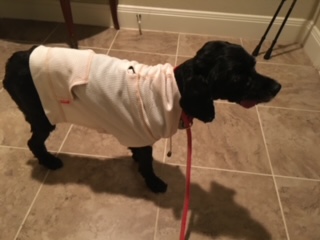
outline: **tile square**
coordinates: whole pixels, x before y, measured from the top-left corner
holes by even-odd
[[[257,113],[255,108],[248,110],[234,104],[215,103],[216,114],[216,118],[211,124],[205,124],[199,121],[194,121],[193,127],[191,128],[193,136],[193,165],[204,167],[221,168],[226,169],[270,174],[270,169],[265,147],[258,118]],[[178,132],[173,138],[173,156],[165,161],[170,163],[181,164],[186,164],[187,140],[185,130]]]
[[[32,155],[28,150],[4,148],[0,146],[0,201],[1,208],[0,209],[0,239],[14,239],[15,236],[36,194],[47,171],[46,169],[42,168],[37,164],[34,164]],[[35,180],[31,175],[31,168],[34,175],[39,181]]]
[[[73,239],[82,240],[93,239],[143,239],[148,240],[153,238],[157,210],[153,203],[156,202],[155,195],[149,192],[144,185],[142,179],[137,172],[136,165],[132,159],[124,158],[112,158],[106,159],[85,157],[66,155],[59,155],[65,163],[64,168],[50,173],[22,229],[18,238],[20,240],[33,239],[31,240],[50,239],[54,240]]]
[[[289,234],[291,240],[298,240],[302,239],[315,240],[320,238],[320,182],[304,181],[291,179],[281,178],[276,178],[279,190],[279,192],[285,216]]]
[[[120,30],[116,38],[114,44],[113,42],[112,50],[125,50],[130,51],[150,53],[167,54],[175,55],[177,50],[178,35],[177,33],[157,32],[148,31],[144,31],[140,36],[138,31],[128,30]]]
[[[282,88],[280,92],[275,99],[267,104],[265,105],[272,106],[290,108],[302,109],[309,110],[320,110],[320,97],[318,89],[320,89],[320,77],[318,72],[315,68],[306,66],[296,66],[268,64],[258,63],[256,70],[261,73],[277,80],[282,84]]]
[[[267,144],[269,153],[273,167],[274,173],[278,175],[320,179],[320,163],[318,157],[320,154],[320,150],[318,146],[320,145],[320,134],[319,130],[320,124],[320,113],[296,111],[292,110],[274,109],[261,107],[259,110]]]
[[[240,38],[224,37],[217,36],[201,35],[181,34],[180,33],[180,37],[178,55],[183,56],[189,56],[193,57],[196,53],[206,42],[211,41],[218,41],[216,40],[222,41],[226,41],[237,44],[241,45]]]
[[[192,168],[191,200],[189,214],[188,239],[197,239],[201,240],[218,239],[228,240],[239,239],[255,239],[268,240],[272,239],[283,240],[287,239],[274,184],[272,177],[266,177],[235,173]],[[184,175],[185,169],[181,167],[171,166],[171,169],[165,167],[165,173],[169,183],[168,193],[160,197],[160,208],[158,226],[155,239],[160,240],[168,240],[179,239],[180,228],[184,193],[184,183],[185,179]]]
[[[269,60],[265,60],[263,57],[273,42],[267,39],[263,44],[257,57],[257,61],[275,63],[286,64],[301,65],[312,66],[311,61],[307,55],[304,51],[302,46],[300,44],[296,43],[285,42],[281,43],[280,42],[276,44],[272,52],[271,58]],[[251,54],[254,50],[260,41],[261,40],[242,39],[243,47]]]

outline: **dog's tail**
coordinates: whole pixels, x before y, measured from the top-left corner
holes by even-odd
[[[38,46],[33,46],[33,47],[26,51],[19,51],[14,53],[8,60],[5,67],[5,74],[3,82],[4,88],[8,90],[10,89],[12,82],[15,79],[22,77],[22,78],[29,74],[31,74],[28,65],[29,67],[29,59],[31,52]]]

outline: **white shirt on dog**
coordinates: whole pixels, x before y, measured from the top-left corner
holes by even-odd
[[[63,48],[50,48],[39,45],[31,54],[29,63],[32,77],[46,115],[51,124],[66,122],[77,124],[96,129],[111,134],[116,137],[121,144],[131,147],[139,147],[151,145],[161,138],[171,137],[177,131],[182,110],[179,104],[180,95],[174,75],[173,68],[170,64],[151,66],[145,65],[134,61],[122,60],[101,54],[96,54],[91,50],[78,50]]]

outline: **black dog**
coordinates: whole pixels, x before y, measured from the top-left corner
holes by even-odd
[[[267,102],[274,98],[281,89],[281,85],[274,80],[265,76],[261,75],[255,71],[255,59],[244,50],[241,46],[221,41],[214,41],[206,43],[197,53],[196,56],[188,60],[174,69],[174,77],[181,96],[179,103],[182,110],[189,117],[198,119],[203,122],[209,122],[213,121],[215,114],[213,101],[219,99],[227,100],[248,108],[260,103]],[[49,153],[46,148],[44,143],[51,131],[55,130],[55,125],[51,124],[46,115],[34,84],[29,65],[30,56],[36,47],[34,47],[27,51],[22,51],[14,53],[7,63],[5,77],[3,83],[4,87],[9,93],[20,109],[24,114],[26,119],[31,125],[32,136],[28,142],[29,148],[38,159],[39,163],[50,169],[57,169],[63,166],[61,160]],[[139,163],[139,171],[142,175],[151,191],[156,192],[165,192],[167,188],[166,184],[154,174],[152,163],[152,146],[140,146],[136,147],[128,146],[131,150],[133,154],[133,159]]]

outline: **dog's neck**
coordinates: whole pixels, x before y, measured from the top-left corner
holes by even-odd
[[[174,67],[174,74],[176,81],[180,94],[181,96],[183,93],[183,80],[184,82],[183,67],[181,65]]]

